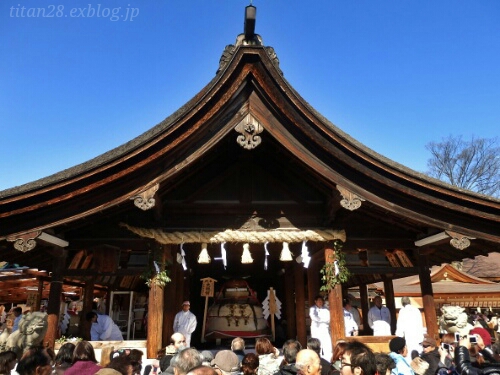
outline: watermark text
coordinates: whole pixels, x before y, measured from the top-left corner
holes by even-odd
[[[13,18],[74,18],[101,18],[115,22],[116,21],[133,21],[140,13],[139,8],[131,7],[129,3],[127,7],[115,7],[113,8],[101,6],[101,4],[89,4],[84,7],[66,7],[62,4],[56,5],[48,5],[44,7],[26,7],[18,3],[17,6],[10,6],[10,17]]]

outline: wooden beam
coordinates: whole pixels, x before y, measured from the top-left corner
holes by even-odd
[[[330,310],[330,332],[332,348],[333,348],[338,340],[345,337],[345,328],[343,311],[342,300],[342,288],[341,284],[337,284],[334,289],[329,291],[328,295],[328,299]],[[325,255],[325,263],[333,263],[335,259],[335,250],[327,244],[324,251]]]
[[[316,258],[312,258],[310,262],[309,266],[307,270],[307,277],[308,299],[308,306],[310,307],[314,305],[314,297],[319,294],[320,286],[320,272],[321,264],[319,263],[324,263],[324,261],[321,261]]]
[[[437,339],[439,332],[437,322],[437,318],[434,299],[433,292],[432,283],[430,275],[430,270],[428,264],[428,255],[419,255],[418,262],[420,271],[419,274],[422,298],[424,310],[424,315],[427,329],[427,333],[432,337]]]
[[[393,282],[391,278],[384,275],[383,278],[386,307],[389,309],[391,318],[391,334],[394,334],[396,327],[396,311]]]
[[[54,348],[56,337],[57,339],[59,324],[59,319],[61,300],[61,295],[63,284],[62,272],[65,267],[67,253],[66,249],[57,248],[53,253],[53,264],[52,279],[50,287],[50,291],[47,310],[48,316],[48,328],[43,343],[45,348],[46,347]]]
[[[412,275],[416,275],[420,272],[418,267],[401,267],[379,266],[373,266],[363,267],[349,266],[349,272],[353,275],[371,275],[375,274],[388,275],[400,275],[401,277],[406,276]]]
[[[297,335],[297,340],[301,343],[302,347],[306,347],[307,341],[307,330],[306,326],[305,305],[304,277],[304,269],[302,264],[298,264],[294,261],[295,295],[295,308]]]
[[[285,268],[285,273],[284,278],[289,282],[285,282],[285,291],[284,295],[285,299],[285,306],[287,325],[287,338],[296,338],[297,334],[296,324],[295,326],[294,322],[296,321],[295,308],[295,297],[294,284],[295,286],[294,278],[293,265],[290,265]]]
[[[362,318],[363,330],[359,332],[360,334],[365,335],[369,333],[370,329],[368,323],[368,312],[370,307],[369,306],[368,289],[366,284],[362,284],[359,286],[360,296],[360,301],[362,314]]]

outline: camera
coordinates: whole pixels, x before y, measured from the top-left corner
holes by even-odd
[[[472,335],[470,337],[469,335],[469,340],[471,344],[477,344],[477,340],[476,336]]]
[[[446,343],[442,343],[441,346],[444,350],[450,351],[452,347],[451,345]]]

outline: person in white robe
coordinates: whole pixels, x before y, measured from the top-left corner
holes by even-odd
[[[416,307],[411,305],[410,297],[402,297],[401,302],[403,307],[399,311],[397,322],[396,331],[397,336],[405,338],[408,351],[406,357],[407,360],[411,361],[411,354],[414,349],[419,353],[423,350],[421,344],[424,338],[424,331],[422,317],[420,310]]]
[[[324,300],[322,296],[315,296],[315,305],[311,307],[309,313],[311,320],[311,337],[319,339],[321,343],[321,357],[331,362],[332,352],[332,346],[330,332],[330,311],[324,307]]]
[[[191,335],[195,330],[197,325],[197,321],[196,317],[190,310],[190,301],[184,301],[182,305],[182,310],[178,313],[176,315],[174,319],[173,328],[174,332],[178,332],[184,335],[186,342],[186,347],[190,347]]]

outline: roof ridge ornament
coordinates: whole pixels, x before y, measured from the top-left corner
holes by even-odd
[[[348,190],[348,189],[339,185],[337,185],[337,190],[339,191],[343,198],[340,202],[341,206],[351,211],[353,211],[361,207],[362,201],[366,201],[364,199]]]
[[[223,70],[228,64],[232,58],[237,48],[241,46],[263,46],[263,41],[261,35],[255,34],[256,12],[256,7],[251,4],[245,8],[244,32],[237,36],[235,45],[231,44],[227,45],[226,46],[221,56],[218,69],[216,73],[217,74]],[[281,75],[283,75],[282,71],[279,68],[279,60],[273,47],[264,47],[264,49],[274,65],[278,70]]]
[[[234,129],[241,134],[236,138],[237,143],[245,149],[250,150],[254,149],[261,143],[262,139],[258,134],[262,133],[264,129],[262,125],[258,121],[252,114],[248,113],[243,120],[242,120],[236,125]]]

